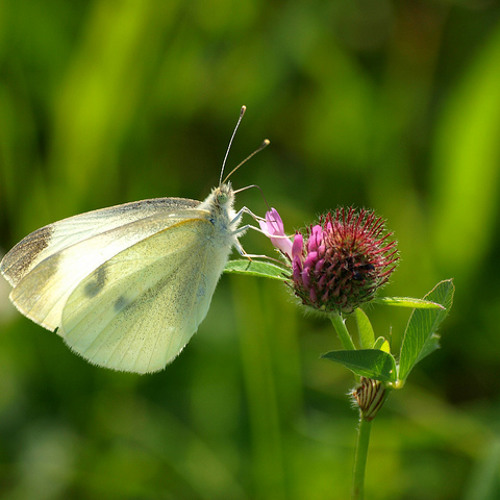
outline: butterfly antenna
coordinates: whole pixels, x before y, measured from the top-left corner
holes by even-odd
[[[271,210],[271,207],[266,198],[262,189],[259,185],[253,184],[234,190],[234,194],[236,194],[252,188],[257,188],[260,192],[264,202],[268,209],[269,210]]]
[[[255,155],[261,151],[271,143],[268,139],[264,139],[264,140],[260,146],[242,161],[226,176],[222,182],[223,183],[225,183],[230,176],[249,160]]]
[[[241,108],[240,113],[238,120],[234,129],[228,145],[223,162],[220,176],[219,185],[221,185],[225,167],[227,161],[228,155],[232,145],[233,140],[241,122],[246,110],[246,106],[244,104]]]

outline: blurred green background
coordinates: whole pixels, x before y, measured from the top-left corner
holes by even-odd
[[[265,2],[125,0],[5,0],[0,2],[0,249],[5,252],[30,231],[61,218],[88,210],[134,200],[165,196],[204,198],[216,183],[226,146],[242,103],[249,107],[229,157],[232,167],[268,137],[272,144],[232,177],[236,187],[258,183],[270,204],[280,211],[289,232],[308,224],[320,213],[343,204],[370,207],[386,218],[399,241],[402,262],[385,294],[422,297],[439,280],[454,276],[457,289],[454,307],[442,330],[442,349],[416,367],[404,391],[393,394],[373,425],[366,489],[368,499],[440,499],[482,500],[500,498],[499,254],[500,88],[500,5],[486,0],[387,1],[383,0]],[[346,370],[318,356],[340,346],[328,321],[304,315],[282,284],[240,276],[222,276],[206,321],[180,357],[163,372],[143,377],[95,368],[70,352],[57,337],[17,314],[7,299],[8,285],[0,279],[0,497],[4,499],[343,499],[348,497],[357,416],[345,396],[354,381]],[[368,309],[378,334],[392,335],[396,347],[409,314],[380,307]],[[239,194],[237,203],[263,215],[267,207],[257,189]],[[253,231],[242,239],[247,252],[272,253],[270,243]]]

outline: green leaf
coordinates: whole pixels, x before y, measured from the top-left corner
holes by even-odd
[[[418,309],[445,309],[441,304],[431,301],[423,299],[412,298],[404,297],[383,297],[374,299],[374,302],[386,305],[402,307],[408,307]]]
[[[376,339],[376,340],[373,346],[373,349],[377,349],[390,353],[390,346],[388,341],[382,336],[381,336]]]
[[[440,348],[440,335],[436,334],[433,334],[424,345],[424,346],[417,359],[415,363],[416,364],[426,357],[427,356],[436,350]]]
[[[437,284],[425,297],[426,300],[441,304],[446,309],[416,309],[412,312],[405,331],[401,347],[399,369],[399,377],[403,382],[407,378],[410,372],[417,363],[439,347],[439,335],[436,333],[438,328],[447,315],[451,307],[453,298],[454,288],[452,280],[446,280]]]
[[[365,349],[369,349],[373,347],[375,339],[374,331],[370,321],[367,315],[361,308],[357,308],[354,312],[354,316],[355,318],[358,331],[360,344],[361,348]]]
[[[389,353],[376,349],[363,349],[359,350],[338,350],[327,353],[321,356],[343,365],[358,375],[386,382],[395,382],[397,378],[397,371],[394,357]]]
[[[238,260],[232,260],[227,263],[224,272],[228,273],[243,274],[262,277],[284,281],[291,272],[286,268],[273,263],[253,260],[251,261],[247,259],[240,259]]]

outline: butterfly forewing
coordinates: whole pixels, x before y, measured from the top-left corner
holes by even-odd
[[[226,262],[234,237],[229,235],[223,239],[217,234],[213,224],[205,217],[185,220],[149,237],[114,256],[81,281],[71,294],[63,310],[61,334],[71,348],[93,363],[113,369],[142,373],[160,370],[178,354],[189,340],[206,314],[217,282]]]
[[[179,210],[193,208],[200,203],[199,201],[179,198],[160,198],[128,203],[92,211],[67,218],[39,229],[31,233],[18,243],[3,259],[0,265],[0,271],[14,288],[21,280],[25,276],[41,262],[52,255],[56,254],[64,249],[100,234],[111,230],[161,213],[166,214]]]
[[[143,217],[152,210],[144,211],[144,205],[136,205],[136,212],[130,204],[127,208],[131,222],[102,230],[107,225],[101,224],[99,233],[92,232],[90,226],[86,232],[76,229],[88,223],[80,224],[82,219],[88,219],[85,214],[54,224],[57,238],[58,251],[52,251],[52,245],[43,253],[47,256],[41,261],[35,257],[38,263],[27,272],[17,283],[10,296],[12,301],[21,312],[32,320],[48,329],[53,330],[60,326],[62,310],[67,299],[72,291],[80,281],[117,253],[162,230],[198,212],[204,215],[204,211],[184,208],[184,204],[179,209],[172,211],[171,204],[159,205],[154,215]],[[21,249],[27,247],[18,245],[6,257],[13,253],[12,257],[7,260],[7,264],[15,260],[22,260]],[[63,242],[73,242],[68,246],[64,246]],[[77,241],[76,234],[81,234],[81,239]],[[99,215],[97,211],[92,214],[94,218]],[[29,254],[26,259],[30,259]]]

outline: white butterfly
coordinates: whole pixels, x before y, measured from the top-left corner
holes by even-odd
[[[71,349],[96,365],[122,371],[144,373],[161,370],[179,354],[195,332],[206,315],[217,283],[227,262],[232,247],[245,254],[237,238],[247,229],[239,226],[242,213],[249,212],[245,207],[236,213],[233,208],[234,192],[229,182],[222,182],[222,172],[220,183],[203,202],[180,198],[161,198],[134,202],[84,213],[46,226],[28,235],[5,256],[0,264],[0,271],[13,287],[9,298],[21,313],[42,326],[59,334]],[[229,146],[245,111],[243,106]]]

